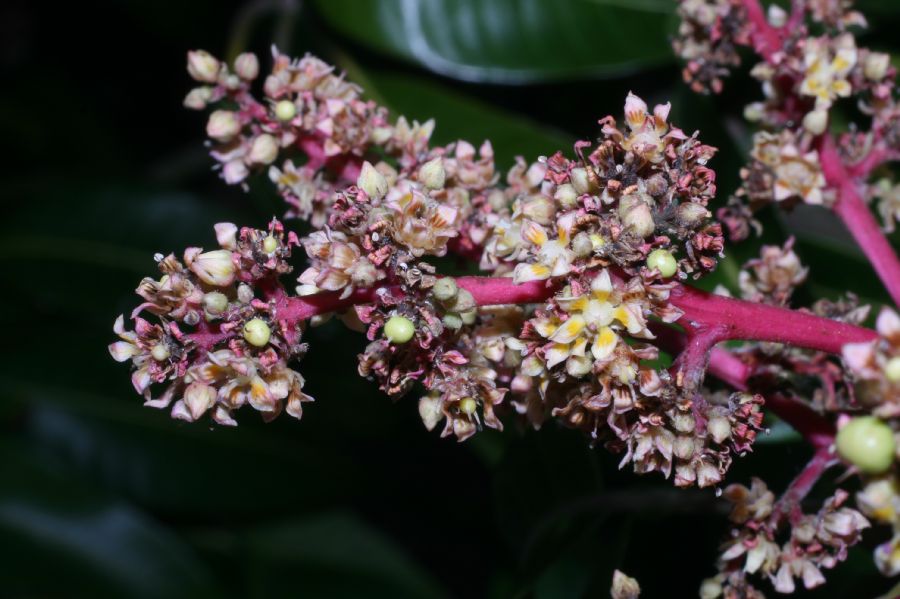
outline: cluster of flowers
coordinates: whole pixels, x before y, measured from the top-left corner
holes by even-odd
[[[703,582],[700,592],[702,599],[712,599],[723,596],[728,599],[747,598],[760,599],[764,597],[747,579],[747,575],[760,574],[770,579],[776,591],[782,593],[795,592],[797,578],[807,590],[826,582],[821,569],[830,569],[846,558],[848,547],[859,541],[863,530],[869,526],[867,519],[858,511],[844,506],[849,494],[840,489],[825,502],[816,514],[805,514],[796,506],[786,507],[775,500],[775,496],[759,478],[754,478],[750,488],[738,484],[730,485],[723,494],[732,504],[730,519],[735,525],[719,559],[719,574]],[[782,525],[786,519],[790,522],[789,532],[782,531]],[[785,540],[779,543],[779,533],[784,533]]]
[[[835,189],[826,185],[827,179],[839,176],[837,164],[822,164],[836,161],[846,166],[850,174],[863,179],[882,162],[896,157],[900,148],[900,114],[894,95],[895,68],[891,66],[889,55],[858,47],[850,29],[866,27],[863,15],[850,9],[849,2],[834,0],[806,0],[793,3],[790,15],[773,3],[765,16],[757,3],[738,0],[682,0],[679,11],[684,21],[674,48],[686,62],[685,78],[697,92],[721,91],[721,77],[740,62],[736,47],[753,45],[764,59],[752,68],[751,75],[761,82],[764,100],[747,105],[744,116],[765,129],[756,134],[750,164],[740,173],[745,183],[720,216],[736,240],[748,236],[751,213],[772,202],[789,207],[799,202],[830,206],[836,202]],[[872,119],[869,131],[854,129],[839,136],[837,149],[826,146],[823,134],[828,131],[831,111],[838,99],[856,97],[858,107]],[[867,186],[864,201],[879,198],[884,228],[893,230],[898,205],[889,181]],[[816,37],[809,32],[812,27],[824,31]]]
[[[501,186],[489,142],[477,149],[465,141],[434,148],[428,143],[432,125],[389,124],[385,110],[360,98],[359,90],[313,56],[293,61],[275,51],[274,70],[265,80],[266,105],[253,100],[250,83],[258,76],[258,60],[248,53],[238,57],[232,69],[202,50],[188,55],[188,73],[205,85],[190,92],[186,105],[212,109],[207,129],[227,183],[244,182],[251,169],[273,163],[279,154],[293,152],[305,158],[300,169],[289,159],[280,170],[270,166],[270,176],[289,205],[288,216],[308,218],[317,229],[301,240],[291,237],[285,248],[301,244],[311,261],[298,277],[295,297],[288,298],[276,277],[290,269],[284,262],[247,276],[265,255],[232,246],[222,225],[219,238],[224,249],[203,261],[220,260],[217,293],[230,299],[220,315],[197,314],[180,343],[181,368],[156,372],[154,381],[174,380],[165,398],[173,397],[223,351],[241,359],[257,359],[254,372],[266,373],[272,359],[279,364],[305,349],[297,340],[306,318],[318,322],[337,311],[348,326],[365,331],[370,343],[359,356],[359,371],[392,397],[404,395],[418,383],[426,389],[418,409],[429,430],[444,421],[444,434],[466,439],[483,426],[502,428],[498,408],[523,414],[535,427],[554,416],[616,450],[639,472],[660,471],[682,486],[719,484],[735,453],[747,452],[760,426],[762,398],[749,394],[702,394],[699,388],[680,385],[667,370],[646,365],[660,354],[647,319],[675,322],[682,313],[667,300],[675,281],[713,270],[724,245],[721,230],[706,207],[715,194],[715,174],[705,165],[716,150],[667,123],[669,104],[650,108],[634,94],[625,103],[626,128],[619,130],[613,117],[603,118],[601,143],[578,142],[574,160],[559,153],[530,164],[519,158]],[[484,284],[441,277],[427,260],[450,252],[475,258],[497,277]],[[246,338],[247,321],[260,321],[273,333],[260,350]],[[305,297],[333,297],[335,309],[303,310]],[[170,259],[166,268],[183,273],[203,272],[189,249],[186,269]],[[145,367],[147,356],[116,352],[119,358],[132,357],[138,373]],[[490,281],[498,281],[523,299],[493,292]],[[156,312],[164,328],[182,312]],[[209,281],[188,276],[199,297]],[[288,410],[306,396],[292,394]]]
[[[552,417],[615,452],[638,473],[658,471],[679,486],[718,487],[735,456],[750,451],[762,424],[765,399],[777,398],[812,416],[816,447],[835,445],[841,458],[868,476],[883,475],[894,467],[894,424],[839,418],[840,433],[824,414],[866,410],[886,419],[896,418],[900,397],[900,318],[883,311],[876,333],[858,327],[868,312],[852,296],[795,313],[784,309],[808,274],[789,242],[767,247],[739,273],[741,300],[701,295],[684,284],[713,270],[725,246],[721,227],[707,207],[716,194],[715,174],[707,165],[716,150],[668,123],[669,104],[650,107],[632,93],[626,98],[624,126],[605,116],[598,143],[576,142],[572,158],[560,152],[529,163],[520,157],[503,178],[495,166],[491,145],[458,141],[442,147],[429,143],[434,124],[395,119],[317,57],[294,60],[274,50],[274,67],[264,81],[262,103],[251,92],[260,70],[256,56],[242,53],[230,67],[202,50],[188,53],[188,73],[201,84],[186,96],[187,107],[211,110],[207,127],[212,153],[226,183],[248,185],[252,172],[265,170],[288,206],[286,217],[310,221],[312,232],[300,239],[274,219],[266,231],[216,224],[217,251],[188,248],[182,258],[157,256],[163,278],[142,280],[137,292],[145,301],[133,311],[134,331],[126,331],[123,316],[114,325],[121,340],[109,346],[114,359],[132,362],[134,386],[151,407],[171,407],[173,417],[193,422],[208,412],[219,424],[234,425],[233,411],[247,402],[269,420],[284,410],[299,419],[305,401],[302,376],[288,365],[304,355],[303,329],[335,316],[368,338],[357,369],[394,399],[421,387],[418,409],[424,425],[461,441],[516,414],[536,428]],[[719,213],[734,237],[746,236],[753,224],[751,211],[767,201],[840,204],[852,166],[822,136],[833,100],[865,91],[878,126],[868,147],[889,159],[892,68],[875,71],[880,55],[856,49],[844,28],[860,21],[837,0],[797,1],[790,17],[773,8],[767,21],[753,0],[686,0],[680,5],[684,22],[676,48],[688,61],[685,75],[696,89],[718,91],[726,68],[737,64],[736,46],[753,44],[766,59],[753,73],[763,81],[767,100],[747,111],[777,132],[759,133],[739,197]],[[761,482],[728,488],[738,528],[723,550],[719,575],[704,586],[704,596],[757,596],[744,575],[767,574],[780,592],[793,591],[795,578],[816,587],[869,523],[839,492],[814,516],[796,510],[801,495],[777,503]],[[437,272],[434,259],[449,253],[475,261],[490,277],[446,277]],[[870,424],[891,441],[876,459],[857,450],[852,440]],[[784,331],[741,326],[730,310],[783,318]],[[292,248],[301,246],[310,260],[293,283],[285,288]],[[800,20],[806,13],[833,33],[810,38]],[[707,368],[731,384],[735,393],[703,386]],[[825,340],[789,323],[794,316],[814,320]],[[729,353],[713,346],[726,338],[750,341]],[[657,366],[661,348],[678,356],[670,369]],[[618,586],[635,597],[637,584],[622,575]],[[880,185],[882,197],[896,195],[888,183]],[[791,529],[782,545],[775,542],[787,524]],[[860,341],[842,347],[845,332]],[[165,387],[159,398],[151,394],[154,383]]]
[[[747,105],[743,115],[762,129],[755,134],[749,164],[741,170],[742,186],[718,213],[733,240],[742,240],[761,225],[752,216],[765,205],[777,204],[788,209],[800,203],[823,205],[834,210],[854,236],[896,302],[900,300],[900,264],[867,207],[878,197],[883,229],[891,231],[899,214],[897,189],[886,177],[872,183],[871,175],[885,163],[900,158],[900,122],[894,87],[896,73],[888,55],[857,46],[853,31],[867,26],[864,18],[848,0],[795,0],[788,12],[773,3],[765,10],[757,0],[680,0],[679,11],[683,23],[673,47],[685,62],[684,79],[698,93],[720,92],[727,73],[740,64],[739,46],[751,47],[761,59],[750,72],[761,84],[764,99]],[[843,345],[840,362],[822,351],[762,343],[746,343],[736,351],[753,372],[754,389],[768,396],[776,394],[801,401],[819,413],[866,414],[852,419],[840,416],[835,448],[864,477],[877,476],[856,499],[861,511],[878,522],[897,525],[891,502],[900,399],[900,318],[888,307],[877,318],[878,338]],[[845,554],[845,545],[855,543],[867,521],[859,512],[839,507],[848,497],[840,490],[816,517],[772,511],[773,496],[756,480],[751,490],[732,486],[727,493],[741,504],[738,530],[725,547],[718,576],[704,584],[703,597],[762,597],[743,579],[746,573],[763,572],[780,592],[793,592],[795,576],[809,589],[824,582],[820,569],[830,567]],[[739,274],[741,295],[748,301],[787,307],[793,291],[808,275],[788,241],[783,247],[769,246]],[[810,312],[847,323],[861,324],[870,312],[850,293],[838,302],[818,301]],[[830,133],[831,118],[843,98],[854,98],[857,109],[870,120],[868,128],[854,125],[844,132]],[[900,562],[891,553],[898,543],[896,538],[875,551],[875,560],[886,575],[900,571]],[[789,540],[779,549],[774,535],[787,523],[791,528]],[[865,452],[855,444],[865,441]]]
[[[248,403],[269,421],[284,410],[298,419],[302,413],[302,403],[312,399],[302,392],[304,378],[287,364],[303,355],[306,346],[300,342],[303,324],[279,318],[279,302],[284,296],[277,277],[292,270],[285,262],[298,242],[295,233],[285,234],[282,224],[274,219],[266,231],[238,227],[228,222],[215,226],[220,249],[205,252],[199,247],[188,248],[180,261],[172,254],[155,256],[162,274],[160,279],[144,278],[135,292],[144,300],[132,313],[134,331],[125,330],[123,315],[117,319],[113,330],[121,339],[108,347],[114,359],[121,362],[131,360],[134,370],[131,382],[149,407],[165,408],[172,404],[171,417],[193,422],[209,412],[218,424],[236,425],[231,412]],[[165,386],[158,398],[152,396],[154,385]],[[159,322],[153,323],[140,316],[145,311]]]

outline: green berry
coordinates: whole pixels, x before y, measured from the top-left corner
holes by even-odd
[[[278,119],[282,121],[289,121],[293,119],[296,114],[296,107],[293,102],[286,100],[281,100],[275,106],[275,114]]]
[[[270,235],[263,239],[262,248],[266,253],[270,254],[274,252],[278,247],[278,240],[271,235]]]
[[[893,464],[895,453],[895,443],[893,432],[890,427],[878,418],[871,416],[855,417],[838,432],[836,440],[837,451],[842,458],[856,466],[861,471],[868,474],[877,474],[885,472]]]
[[[258,347],[263,347],[268,344],[271,336],[271,330],[268,324],[260,318],[254,318],[245,323],[243,330],[243,336],[246,341],[252,345]]]
[[[226,310],[228,305],[228,298],[223,293],[217,292],[211,292],[204,295],[203,300],[204,307],[210,314],[220,314]]]
[[[461,412],[467,415],[471,415],[474,414],[477,408],[477,403],[473,398],[469,397],[463,397],[459,402],[459,408]]]
[[[402,316],[392,316],[386,323],[384,327],[384,335],[391,343],[398,344],[402,344],[408,342],[413,338],[415,331],[414,325],[412,321]]]
[[[884,373],[888,380],[894,383],[900,382],[900,355],[889,359],[884,368]]]
[[[668,278],[674,275],[677,270],[677,263],[673,255],[669,251],[662,249],[658,249],[651,252],[648,256],[646,262],[648,269],[657,269],[664,278]]]
[[[445,327],[453,330],[457,330],[463,326],[463,322],[461,317],[455,313],[448,313],[443,316],[442,321]]]

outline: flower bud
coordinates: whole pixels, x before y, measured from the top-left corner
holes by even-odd
[[[441,157],[436,157],[422,165],[418,173],[418,179],[427,188],[436,190],[444,188],[446,175]]]
[[[572,239],[572,249],[577,258],[584,258],[593,253],[594,247],[589,234],[585,232],[580,232]]]
[[[652,234],[655,230],[655,224],[650,207],[643,197],[645,194],[636,193],[627,195],[621,198],[618,211],[618,214],[625,228],[638,237],[645,238]]]
[[[721,416],[713,416],[707,424],[707,429],[710,435],[715,442],[721,444],[731,438],[732,428],[728,418]]]
[[[720,582],[714,578],[709,578],[702,581],[700,589],[700,599],[717,599],[723,594],[723,588],[721,582]]]
[[[665,177],[660,172],[650,177],[646,182],[646,191],[652,196],[657,198],[663,195],[668,191],[669,185]]]
[[[682,460],[688,460],[692,458],[694,454],[695,448],[694,438],[691,436],[677,436],[673,446],[673,452],[675,456]]]
[[[522,212],[525,217],[542,225],[550,225],[556,212],[556,208],[554,204],[549,198],[539,195],[535,195],[525,201],[522,207]]]
[[[767,17],[770,25],[777,28],[781,28],[786,24],[788,16],[787,12],[779,6],[773,4],[768,7],[768,12]]]
[[[237,298],[240,303],[247,304],[253,300],[254,296],[254,292],[252,288],[248,285],[242,282],[238,287],[237,294]]]
[[[187,260],[190,269],[205,283],[210,285],[222,287],[230,285],[234,281],[235,275],[235,269],[232,259],[232,252],[223,249],[203,253],[194,256],[192,260]]]
[[[566,362],[566,370],[569,375],[575,378],[580,378],[590,373],[593,367],[593,361],[586,356],[570,356]]]
[[[432,431],[444,416],[442,409],[443,402],[439,394],[431,393],[419,399],[418,409],[419,414],[427,430]]]
[[[259,62],[257,57],[255,54],[247,52],[248,53],[242,53],[235,58],[234,69],[235,73],[242,79],[246,81],[252,81],[259,75]]]
[[[765,113],[765,108],[762,102],[754,102],[745,106],[743,113],[745,119],[751,122],[756,122],[761,121]]]
[[[228,74],[224,79],[223,84],[225,87],[231,91],[236,91],[240,87],[241,83],[241,79],[236,75],[232,74]]]
[[[184,403],[193,421],[198,419],[215,404],[216,394],[216,390],[212,386],[196,381],[187,386],[184,393]]]
[[[460,317],[465,325],[471,325],[475,323],[477,316],[477,310],[474,308],[460,313]]]
[[[170,354],[169,350],[165,344],[161,342],[153,346],[151,353],[154,360],[159,361],[163,361],[169,358]]]
[[[449,277],[445,277],[437,280],[432,288],[432,293],[437,300],[444,302],[453,300],[458,296],[459,289],[453,278]]]
[[[673,255],[669,251],[662,249],[656,249],[649,254],[646,261],[647,268],[653,270],[658,270],[661,276],[665,278],[669,278],[675,274],[677,270],[677,263]]]
[[[291,121],[296,115],[296,106],[291,100],[281,100],[275,104],[274,112],[277,119],[284,122]]]
[[[249,175],[249,171],[247,167],[241,159],[235,159],[227,162],[223,167],[222,172],[222,176],[226,183],[230,185],[241,183]]]
[[[272,135],[266,134],[261,134],[253,140],[248,157],[249,162],[257,164],[271,164],[277,158],[279,150],[278,142]]]
[[[216,223],[214,226],[217,241],[222,248],[230,250],[234,250],[236,247],[236,239],[238,228],[235,224],[227,222],[220,223]]]
[[[510,204],[506,196],[502,190],[494,189],[488,195],[488,204],[490,205],[491,209],[498,212],[503,210]]]
[[[358,187],[364,191],[369,197],[377,200],[382,198],[387,194],[388,188],[388,184],[385,178],[370,162],[366,161],[362,167],[357,182]]]
[[[388,341],[394,344],[402,344],[406,343],[412,339],[415,333],[414,325],[412,321],[402,316],[396,315],[389,318],[384,326],[384,334]]]
[[[463,325],[462,318],[458,314],[450,312],[444,315],[442,319],[444,326],[452,330],[456,330],[460,329]]]
[[[477,402],[471,397],[463,397],[459,402],[459,410],[464,414],[471,416],[476,412],[477,408]]]
[[[706,219],[711,217],[710,211],[705,207],[700,204],[693,202],[685,202],[678,206],[676,213],[679,223],[683,226],[691,228],[696,226]]]
[[[241,131],[241,126],[236,113],[232,111],[224,110],[216,110],[210,114],[206,130],[209,137],[217,141],[225,142],[231,139]]]
[[[826,130],[828,122],[828,111],[824,109],[818,109],[810,112],[805,115],[802,122],[803,125],[806,130],[815,135],[820,135]]]
[[[704,461],[697,467],[696,474],[697,483],[699,487],[704,488],[718,484],[722,479],[722,474],[719,470],[718,466],[712,463]]]
[[[203,304],[204,308],[209,314],[216,315],[222,314],[227,309],[228,303],[228,298],[223,293],[217,292],[211,292],[203,295]]]
[[[854,418],[839,430],[836,439],[837,450],[840,456],[857,467],[861,471],[868,474],[879,474],[889,469],[895,458],[895,442],[892,429],[885,423],[874,416],[862,416]]]
[[[454,311],[460,313],[473,309],[477,305],[473,296],[467,289],[459,288],[455,299],[449,307]]]
[[[196,51],[189,51],[187,55],[187,69],[190,76],[198,81],[209,83],[216,83],[220,67],[219,61],[207,52],[203,50]]]
[[[210,87],[203,86],[194,88],[188,93],[183,102],[184,107],[195,110],[201,110],[205,109],[212,95],[212,90]]]
[[[896,383],[900,382],[900,356],[896,356],[887,361],[884,367],[884,373],[889,382]]]
[[[254,318],[246,322],[242,330],[243,337],[247,342],[256,347],[263,347],[267,345],[271,336],[271,330],[268,324],[263,320],[259,318]]]
[[[887,53],[871,52],[867,56],[864,62],[863,70],[866,78],[875,81],[880,81],[886,76],[888,68],[890,65],[890,57]]]
[[[563,184],[558,186],[555,192],[554,197],[562,208],[571,208],[576,204],[578,196],[572,184]]]
[[[619,570],[615,570],[613,576],[613,580],[610,592],[611,599],[638,599],[640,595],[640,587],[637,580],[626,575]]]
[[[582,167],[578,167],[570,170],[570,181],[575,191],[579,196],[587,193],[591,193],[594,189],[586,169]]]
[[[692,413],[678,411],[673,417],[672,420],[673,427],[677,432],[684,433],[691,433],[695,430],[696,424],[696,419]]]

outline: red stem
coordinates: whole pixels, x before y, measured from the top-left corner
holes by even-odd
[[[746,11],[748,20],[752,23],[753,27],[751,34],[751,39],[754,49],[758,53],[768,62],[772,62],[773,56],[782,47],[782,40],[778,30],[769,23],[762,7],[758,0],[741,0]]]
[[[714,295],[682,285],[676,285],[671,294],[670,302],[684,311],[681,321],[688,333],[683,334],[660,324],[651,324],[660,345],[680,351],[678,372],[682,376],[693,377],[687,382],[699,384],[705,370],[739,390],[746,390],[751,368],[725,350],[713,347],[720,341],[738,339],[778,342],[839,354],[844,343],[872,340],[878,335],[873,331],[806,313]],[[298,323],[320,314],[346,309],[354,305],[373,302],[379,294],[391,294],[400,291],[398,286],[357,289],[342,298],[340,292],[325,292],[308,296],[289,297],[281,292],[273,294],[276,320]],[[516,285],[510,278],[469,276],[454,279],[458,286],[469,291],[478,305],[538,303],[548,299],[557,289],[551,281],[537,281]],[[835,429],[830,423],[803,404],[776,393],[765,404],[818,448],[831,445]],[[189,336],[200,346],[208,350],[230,335],[205,327]]]
[[[849,230],[872,265],[896,305],[900,305],[900,261],[859,192],[858,183],[843,163],[830,135],[825,135],[822,140],[819,150],[820,163],[827,183],[837,191],[838,197],[834,210]]]
[[[804,348],[839,354],[846,343],[871,341],[878,335],[872,330],[840,322],[803,312],[716,295],[684,285],[678,285],[671,292],[670,303],[684,311],[684,316],[678,322],[686,328],[697,332],[714,327],[719,328],[720,340],[750,340],[782,343]]]
[[[506,304],[538,303],[547,299],[555,292],[556,285],[548,281],[534,281],[516,285],[511,278],[497,277],[466,276],[454,279],[458,286],[470,292],[479,306]],[[308,296],[286,297],[280,300],[276,306],[278,320],[286,320],[290,322],[299,322],[323,313],[343,310],[357,304],[373,302],[379,293],[395,293],[399,291],[398,286],[357,289],[342,299],[341,292],[326,292]]]
[[[900,153],[885,146],[879,146],[870,150],[862,160],[846,167],[850,177],[860,180],[867,178],[873,171],[884,164],[893,161],[900,160]]]
[[[806,439],[815,448],[828,448],[833,442],[836,431],[834,426],[831,422],[804,403],[783,394],[776,393],[766,398],[765,406],[787,423]],[[748,381],[753,371],[752,367],[740,360],[737,356],[722,348],[714,348],[709,352],[708,372],[739,391],[748,391]],[[684,351],[689,343],[687,336],[679,333],[673,328],[655,324],[653,330],[659,344],[673,352]]]
[[[802,514],[800,503],[809,493],[827,469],[834,461],[830,451],[827,447],[820,447],[810,461],[791,483],[775,504],[770,520],[776,529],[786,516],[793,522]]]
[[[672,290],[670,302],[686,313],[679,322],[694,335],[705,334],[699,344],[737,339],[775,342],[832,353],[840,353],[845,343],[870,341],[878,337],[874,331],[802,312],[715,295],[680,284]],[[535,281],[516,285],[511,278],[470,276],[455,278],[459,286],[470,291],[478,305],[517,304],[542,302],[553,294],[556,286],[546,281]],[[354,305],[373,301],[378,293],[395,293],[398,287],[356,289],[343,299],[340,292],[328,292],[307,296],[283,298],[276,305],[277,317],[279,321],[300,322],[318,314],[342,310]]]

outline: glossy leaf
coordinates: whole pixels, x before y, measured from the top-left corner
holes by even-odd
[[[598,78],[623,75],[644,67],[672,61],[673,57],[668,41],[675,3],[664,0],[498,0],[487,2],[480,0],[318,0],[315,5],[329,24],[343,34],[369,47],[419,64],[434,72],[461,80],[510,84],[517,84],[578,78]]]

